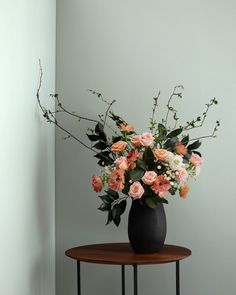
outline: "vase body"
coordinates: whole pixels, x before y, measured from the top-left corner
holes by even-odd
[[[144,204],[140,204],[140,200],[133,200],[132,203],[129,214],[128,223],[128,235],[131,246],[134,252],[139,253],[150,253],[159,252],[163,248],[166,235],[166,218],[163,204],[159,202],[156,208],[150,208]]]

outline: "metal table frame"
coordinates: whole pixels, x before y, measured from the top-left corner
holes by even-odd
[[[135,264],[133,266],[133,283],[134,295],[138,295],[138,266],[139,265]],[[77,260],[77,295],[81,295],[81,264],[79,260]],[[180,265],[179,261],[176,261],[176,295],[180,295]],[[125,265],[121,265],[121,294],[124,295],[125,295]],[[172,263],[174,262],[169,262]]]

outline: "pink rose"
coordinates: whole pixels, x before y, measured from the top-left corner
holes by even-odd
[[[141,140],[140,141],[142,145],[143,146],[148,147],[146,146],[151,146],[153,144],[154,138],[152,134],[153,133],[147,132],[145,134],[144,132],[141,136]]]
[[[119,141],[115,143],[111,146],[111,150],[114,152],[120,152],[124,151],[127,145],[128,144],[124,141]]]
[[[133,137],[132,135],[131,141],[132,145],[136,147],[140,147],[142,145],[141,142],[141,135],[134,135]]]
[[[189,160],[190,162],[191,163],[195,166],[201,166],[203,162],[202,156],[201,158],[198,154],[194,153],[192,153],[192,154]]]
[[[117,192],[122,191],[124,188],[124,184],[125,180],[124,175],[124,170],[119,169],[115,169],[110,173],[108,181],[108,187]]]
[[[129,166],[128,163],[127,158],[122,156],[123,157],[118,157],[115,161],[116,166],[120,169],[125,170],[127,170]]]
[[[153,153],[156,159],[162,161],[166,161],[170,155],[170,152],[165,149],[161,149],[155,148],[153,151]]]
[[[93,189],[95,192],[99,192],[101,191],[103,187],[103,183],[100,177],[98,176],[93,175],[92,179],[92,183]]]
[[[150,185],[151,185],[155,182],[157,175],[154,171],[146,171],[143,177],[142,176],[142,180],[145,184]]]
[[[130,186],[129,193],[128,192],[129,196],[130,196],[134,199],[138,199],[142,197],[144,193],[144,189],[142,185],[141,186],[140,182],[137,181],[135,182]]]
[[[188,173],[186,169],[181,167],[182,168],[180,168],[175,172],[176,176],[176,179],[179,181],[183,181],[187,180],[188,176]]]
[[[134,126],[129,124],[120,124],[119,127],[120,131],[127,132],[133,132],[134,130]]]

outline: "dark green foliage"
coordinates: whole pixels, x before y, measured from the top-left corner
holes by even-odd
[[[106,195],[102,195],[98,197],[102,200],[102,203],[98,209],[102,211],[108,211],[107,223],[105,224],[109,224],[112,220],[114,222],[116,226],[118,226],[120,222],[120,217],[124,212],[126,208],[127,202],[126,200],[122,200],[119,202],[116,201],[119,199],[119,194],[116,192],[110,189],[104,192],[106,192]],[[118,202],[116,203],[113,205],[114,202]]]
[[[139,181],[143,176],[145,172],[142,168],[138,168],[138,167],[130,171],[130,178],[134,181]]]
[[[181,128],[180,128],[173,130],[173,131],[168,134],[167,133],[167,138],[171,138],[176,137],[182,133],[183,129]]]
[[[98,136],[99,134],[99,138],[103,141],[106,142],[107,140],[106,136],[104,132],[104,128],[102,124],[100,122],[98,123],[97,124],[95,128],[95,132]]]
[[[99,135],[91,134],[87,134],[87,135],[91,142],[92,141],[98,141],[100,139]]]
[[[143,160],[147,166],[149,166],[154,162],[155,158],[152,151],[150,147],[147,147],[144,153],[143,154]]]
[[[190,150],[193,150],[199,148],[201,146],[201,142],[198,140],[194,142],[187,147],[189,151]]]
[[[166,149],[170,149],[174,148],[174,147],[177,143],[178,142],[178,138],[176,137],[175,137],[168,139],[164,144],[164,148]]]
[[[103,150],[107,148],[108,147],[106,143],[102,141],[100,141],[96,143],[93,147],[99,150]]]
[[[183,137],[181,141],[183,145],[185,145],[186,146],[189,142],[189,135],[188,135],[184,137]]]

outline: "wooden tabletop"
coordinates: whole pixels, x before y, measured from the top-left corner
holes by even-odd
[[[70,249],[65,252],[66,256],[74,259],[80,261],[103,264],[128,265],[156,264],[175,262],[181,260],[191,255],[191,250],[183,247],[172,245],[164,245],[164,248],[160,252],[148,254],[137,254],[133,252],[131,248],[129,243],[108,243],[106,244],[99,244],[87,245],[74,248]]]

